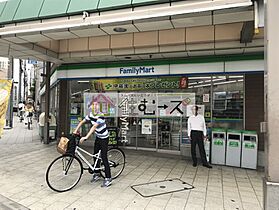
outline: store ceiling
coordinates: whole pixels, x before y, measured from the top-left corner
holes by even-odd
[[[249,21],[254,19],[254,14],[253,7],[249,7],[245,7],[212,11],[162,17],[131,21],[119,22],[111,24],[101,24],[93,26],[89,26],[77,27],[53,30],[46,30],[28,33],[24,32],[11,34],[1,35],[0,44],[0,56],[6,57],[11,56],[18,58],[24,59],[45,60],[60,64],[61,63],[96,62],[122,61],[135,60],[162,59],[168,58],[209,55],[236,54],[243,54],[257,52],[263,52],[263,40],[256,40],[249,44],[241,45],[237,42],[233,42],[226,47],[218,47],[218,43],[212,43],[212,48],[203,47],[201,42],[198,47],[194,47],[189,50],[177,48],[175,52],[173,50],[161,52],[147,53],[130,53],[118,55],[94,55],[90,52],[70,52],[66,54],[59,53],[59,43],[56,50],[51,46],[39,46],[38,43],[48,42],[53,41],[58,43],[62,40],[99,36],[109,36],[121,33],[115,31],[116,27],[126,29],[121,34],[170,29],[187,28],[202,26],[216,25]],[[70,17],[64,17],[52,19],[47,19],[43,21],[50,26],[56,22],[62,23],[70,19],[75,20],[80,20],[81,16],[74,16]],[[25,29],[36,27],[41,21],[33,21],[28,23]],[[116,14],[110,11],[102,13],[105,15]],[[16,26],[23,26],[27,24],[25,22],[16,24]],[[118,12],[124,12],[132,9],[125,9]],[[0,34],[4,31],[0,28]],[[160,7],[157,5],[154,7]]]

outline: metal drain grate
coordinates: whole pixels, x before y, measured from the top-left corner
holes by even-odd
[[[145,183],[131,186],[131,188],[144,197],[150,197],[164,194],[177,192],[185,190],[190,190],[194,188],[194,186],[183,181],[177,178],[173,179],[171,179],[160,181]]]

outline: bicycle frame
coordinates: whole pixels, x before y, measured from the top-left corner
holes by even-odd
[[[100,156],[101,154],[101,150],[99,150],[97,154],[92,154],[83,149],[78,146],[76,146],[75,154],[85,162],[92,171],[99,170],[103,169],[100,167],[101,168],[96,168],[98,160],[100,160],[101,160]],[[96,158],[97,160],[97,161],[94,162],[94,166],[92,166],[88,160],[81,154],[84,153],[88,155],[93,158]]]

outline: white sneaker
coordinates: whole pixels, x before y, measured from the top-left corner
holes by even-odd
[[[94,173],[92,178],[90,182],[92,183],[97,182],[100,178],[99,174]]]
[[[102,185],[100,186],[103,187],[109,187],[111,185],[112,181],[112,179],[110,178],[105,178],[105,180],[104,180]]]

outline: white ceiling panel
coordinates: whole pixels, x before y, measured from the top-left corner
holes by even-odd
[[[244,49],[228,49],[224,50],[215,50],[215,55],[219,55],[228,54],[226,55],[233,54],[243,54],[244,53]]]
[[[147,54],[145,55],[138,55],[141,59],[145,60],[158,59],[165,58],[160,54]]]
[[[90,55],[90,51],[85,51],[87,52],[72,52],[70,53],[70,57],[74,58],[78,57],[76,58],[89,57]]]
[[[5,55],[9,55],[10,50],[9,46],[0,46],[0,51],[1,55],[4,54]]]
[[[237,22],[248,21],[250,21],[254,19],[253,11],[244,11],[242,12],[231,13],[221,14],[215,14],[213,17],[213,23],[216,24],[221,24]]]
[[[132,24],[126,24],[124,25],[110,25],[112,26],[101,25],[100,28],[108,34],[119,34],[128,33],[139,32],[137,28]],[[124,32],[116,32],[115,33],[114,28],[122,28],[127,30]]]
[[[77,61],[72,58],[62,58],[64,59],[60,59],[62,60],[66,63],[73,63]]]
[[[115,56],[101,56],[99,57],[94,57],[94,59],[97,59],[95,60],[100,62],[101,61],[118,61],[118,58]]]
[[[15,36],[2,36],[2,40],[3,38],[4,40],[18,44],[23,43],[28,43],[28,41]]]
[[[180,57],[188,57],[188,53],[186,52],[176,52],[174,53],[164,53],[161,55],[165,58],[169,58]]]
[[[149,31],[158,30],[173,29],[173,26],[170,20],[166,20],[154,21],[150,20],[149,22],[135,22],[134,24],[139,30],[140,31]]]
[[[29,55],[40,55],[43,53],[39,52],[38,52],[34,50],[26,50],[22,51],[22,52]]]
[[[178,18],[174,18],[171,20],[175,28],[179,28],[190,27],[197,26],[212,25],[212,16],[210,15],[208,16],[198,16],[194,17]]]
[[[53,40],[52,39],[41,34],[36,34],[22,35],[18,34],[17,37],[18,37],[33,43],[47,41]]]
[[[244,49],[244,53],[260,52],[264,52],[264,47],[253,47],[251,48],[246,48]]]
[[[69,30],[71,31],[69,32],[71,32],[77,36],[79,37],[83,37],[98,36],[107,35],[106,33],[99,28],[73,28]]]
[[[95,62],[98,60],[92,57],[85,57],[78,60],[81,62]],[[63,60],[64,60],[64,59],[63,58]],[[69,60],[68,59],[68,61],[69,61]],[[72,62],[73,62],[73,61],[72,60]]]
[[[10,53],[12,56],[17,58],[18,57],[26,55],[25,53],[21,51],[11,50]]]
[[[215,48],[238,48],[245,47],[245,44],[243,43],[238,42],[240,41],[230,41],[226,42],[216,42],[215,44]]]
[[[59,53],[59,59],[70,58],[70,53]]]
[[[48,59],[49,61],[49,57],[46,55],[37,55],[36,57],[41,60],[47,61]]]
[[[191,56],[201,56],[210,55],[214,55],[214,50],[207,50],[203,51],[188,51],[188,55]]]
[[[78,36],[74,34],[69,31],[53,31],[49,32],[45,32],[42,34],[52,39],[56,40],[71,39],[78,38]]]
[[[30,49],[33,49],[33,44],[27,43],[23,43],[25,44],[15,44],[11,45],[11,48],[17,50],[18,51],[22,51]]]
[[[20,59],[33,60],[39,60],[39,58],[31,55],[22,55],[24,56],[19,56]]]
[[[1,38],[0,40],[0,44],[3,45],[8,45],[12,43],[8,41]]]
[[[130,56],[117,56],[117,59],[121,61],[128,61],[137,60],[141,59],[140,56],[134,55]]]
[[[254,39],[254,41],[253,39],[251,43],[247,43],[246,46],[250,47],[251,46],[264,46],[264,39]]]

